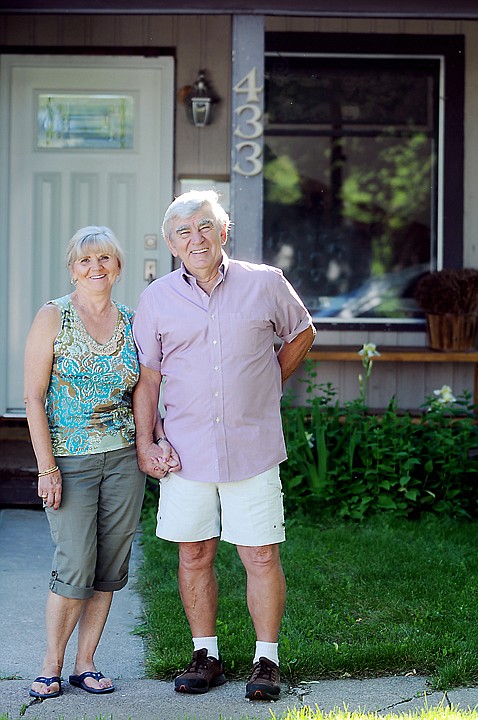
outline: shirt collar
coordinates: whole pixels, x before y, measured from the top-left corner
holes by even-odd
[[[219,267],[219,272],[221,273],[223,280],[225,279],[229,266],[230,261],[227,255],[223,249],[222,254],[223,258],[221,263]],[[190,284],[195,281],[195,276],[189,272],[182,261],[180,267],[181,271],[181,275],[186,282]]]

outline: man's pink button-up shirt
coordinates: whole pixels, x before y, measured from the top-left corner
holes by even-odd
[[[164,427],[166,436],[178,453],[182,464],[181,475],[187,479],[210,482],[239,481],[263,472],[286,459],[280,412],[282,388],[280,367],[274,348],[275,336],[288,343],[312,323],[311,317],[293,288],[277,268],[229,259],[224,252],[220,279],[209,297],[183,267],[153,282],[143,291],[134,321],[134,335],[138,349],[140,363],[161,373],[163,378],[162,397],[165,410]]]

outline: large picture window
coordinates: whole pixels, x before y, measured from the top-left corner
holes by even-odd
[[[444,196],[445,60],[442,54],[425,54],[297,52],[286,50],[266,52],[265,69],[266,83],[264,153],[264,259],[281,267],[304,299],[316,322],[421,324],[420,313],[413,299],[414,284],[423,273],[444,263]]]

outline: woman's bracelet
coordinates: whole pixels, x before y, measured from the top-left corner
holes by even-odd
[[[42,477],[53,473],[59,470],[58,466],[56,465],[53,466],[46,470],[38,473],[38,477]]]
[[[161,441],[166,440],[167,442],[167,438],[164,436],[162,436],[153,441],[155,442],[154,443],[158,445]]]

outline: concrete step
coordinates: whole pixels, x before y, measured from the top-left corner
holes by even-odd
[[[0,506],[7,507],[30,506],[37,506],[41,504],[37,494],[37,466],[31,443],[26,420],[16,420],[2,418],[0,422]]]

